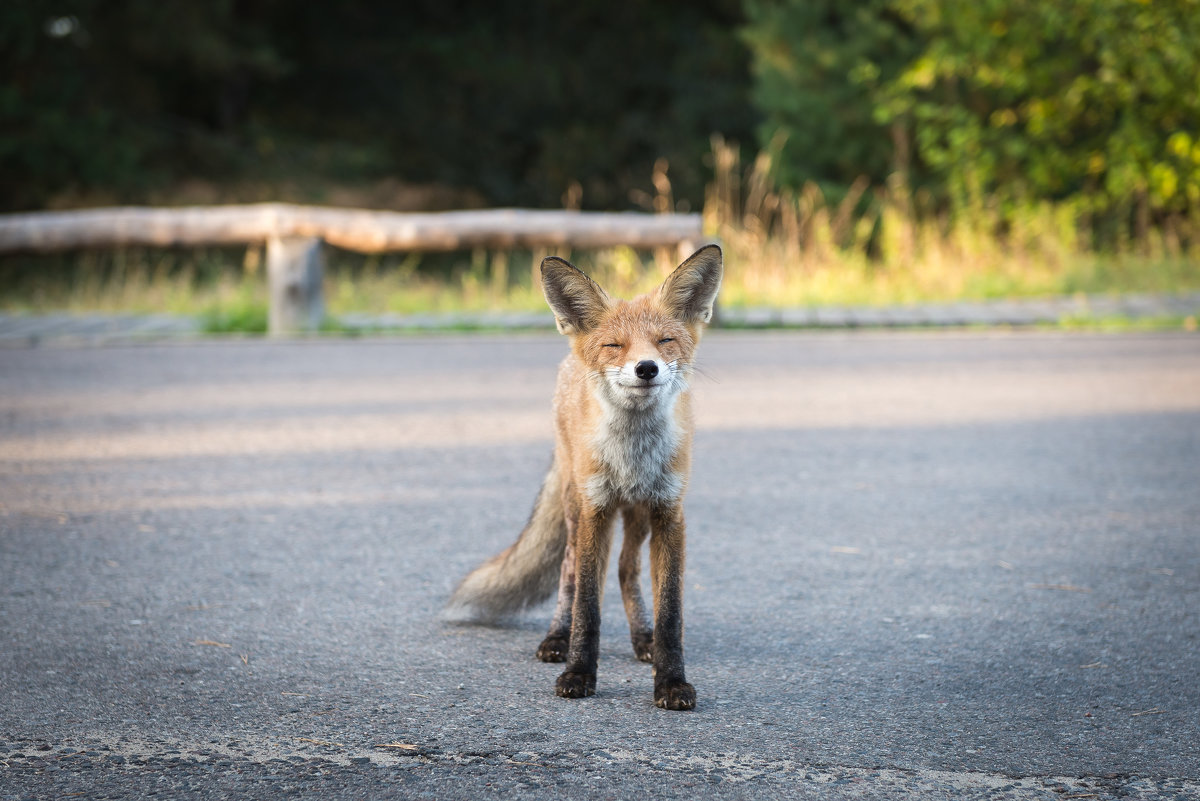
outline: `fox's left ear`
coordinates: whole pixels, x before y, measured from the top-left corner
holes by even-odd
[[[540,265],[544,295],[555,316],[556,324],[561,334],[572,335],[585,333],[593,329],[610,306],[610,301],[606,293],[592,280],[575,266],[558,257],[546,257]]]
[[[664,282],[659,289],[659,300],[675,318],[685,323],[708,323],[712,320],[713,308],[721,283],[723,272],[723,260],[721,248],[716,245],[708,245],[698,250],[681,264]]]

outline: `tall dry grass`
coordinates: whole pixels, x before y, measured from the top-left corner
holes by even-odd
[[[729,270],[722,301],[731,306],[806,306],[832,304],[884,304],[1097,292],[1170,291],[1200,287],[1200,237],[1193,235],[1200,227],[1174,219],[1134,240],[1126,236],[1105,252],[1090,247],[1090,217],[1079,204],[1041,201],[1002,205],[999,200],[976,200],[956,209],[936,211],[927,197],[913,195],[898,176],[886,187],[872,189],[860,179],[838,203],[828,202],[814,183],[794,193],[775,184],[772,148],[758,154],[750,165],[742,165],[738,148],[715,136],[712,142],[713,181],[708,190],[704,208],[705,228],[723,241]]]
[[[1035,202],[1013,205],[983,198],[940,212],[896,178],[888,187],[870,187],[861,180],[834,204],[813,184],[794,192],[776,185],[771,147],[743,165],[737,147],[714,136],[711,153],[713,176],[702,210],[706,232],[722,241],[728,263],[721,301],[728,307],[870,305],[1065,294],[1200,289],[1200,226],[1174,220],[1100,251],[1090,246],[1088,214],[1076,204]],[[53,257],[20,256],[0,258],[0,310],[166,312],[265,324],[266,292],[261,246],[242,249],[100,251]],[[675,252],[641,253],[625,247],[598,251],[479,251],[463,254],[396,254],[365,256],[330,250],[327,254],[326,301],[330,313],[412,313],[545,309],[536,271],[543,256],[560,255],[577,263],[614,295],[626,297],[652,289],[675,265]],[[676,209],[666,161],[658,161],[650,178],[653,189],[634,198],[648,210],[661,213]],[[578,192],[563,201],[578,206]]]

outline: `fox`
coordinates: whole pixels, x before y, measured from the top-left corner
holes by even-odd
[[[655,291],[629,300],[612,299],[595,281],[565,259],[549,256],[540,263],[541,286],[559,332],[568,338],[570,351],[559,366],[553,403],[555,430],[554,455],[528,522],[516,542],[469,573],[449,598],[444,616],[460,622],[495,622],[549,598],[557,586],[557,600],[548,632],[535,653],[540,661],[566,664],[555,682],[558,697],[581,698],[595,694],[600,630],[600,607],[615,522],[621,518],[624,537],[618,560],[618,576],[635,658],[653,664],[654,705],[667,710],[693,710],[696,704],[696,689],[686,680],[683,649],[683,582],[686,540],[683,501],[689,480],[694,427],[690,387],[698,342],[711,319],[724,272],[721,247],[707,244],[681,263]],[[641,590],[641,549],[648,537],[654,618],[652,623]]]

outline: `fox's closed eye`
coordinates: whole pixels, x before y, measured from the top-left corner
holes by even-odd
[[[607,343],[602,346],[608,348],[619,348],[623,346],[619,343]]]

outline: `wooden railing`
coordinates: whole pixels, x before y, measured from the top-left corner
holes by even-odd
[[[0,252],[49,252],[74,249],[138,246],[192,246],[266,243],[270,296],[269,331],[278,335],[317,329],[325,312],[321,291],[324,244],[365,253],[396,251],[444,251],[481,248],[600,248],[624,245],[639,249],[676,248],[685,256],[702,241],[701,217],[696,214],[646,214],[507,209],[422,213],[391,212],[267,203],[263,204],[167,208],[121,207],[55,212],[36,212],[0,215]]]

